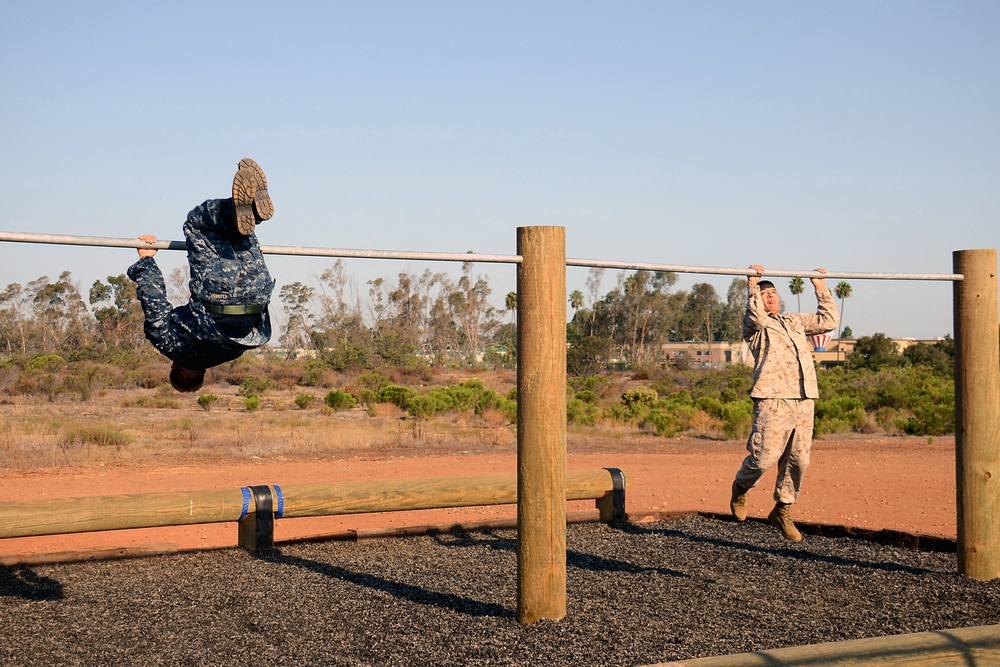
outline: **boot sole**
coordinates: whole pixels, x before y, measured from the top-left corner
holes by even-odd
[[[243,158],[238,165],[240,170],[249,170],[253,175],[256,181],[254,191],[252,196],[253,206],[257,215],[262,221],[271,219],[274,214],[274,210],[273,203],[268,193],[266,177],[260,166],[253,160],[249,158]]]

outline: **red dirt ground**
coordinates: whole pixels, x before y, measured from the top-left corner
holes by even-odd
[[[834,437],[814,442],[812,462],[793,516],[798,520],[869,529],[888,529],[953,538],[957,535],[954,438],[925,439],[910,437]],[[286,462],[255,461],[224,465],[159,468],[96,468],[34,473],[0,473],[3,497],[11,501],[61,497],[242,487],[246,485],[315,483],[325,480],[364,480],[478,475],[516,472],[516,453],[481,451],[434,456],[370,457],[339,460]],[[571,471],[618,467],[627,475],[627,510],[630,514],[693,510],[728,513],[730,483],[745,453],[742,443],[678,439],[645,451],[612,452],[570,447],[566,465]],[[156,546],[167,550],[235,546],[237,528],[232,524],[204,525],[0,540],[0,564],[36,561],[48,554]],[[276,541],[360,530],[457,523],[516,516],[514,506],[489,507],[279,520],[274,531]],[[773,471],[749,495],[750,516],[766,516],[772,505]],[[592,508],[594,503],[579,501],[570,505],[570,511]]]

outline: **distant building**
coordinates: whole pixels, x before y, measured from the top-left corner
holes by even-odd
[[[750,364],[749,351],[745,343],[732,343],[724,341],[708,343],[696,341],[687,342],[670,342],[661,344],[661,361],[677,365],[692,367],[702,367],[721,368],[733,363]]]

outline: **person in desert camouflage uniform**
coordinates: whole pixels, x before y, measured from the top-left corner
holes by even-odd
[[[272,218],[274,211],[263,172],[254,160],[243,158],[233,181],[233,198],[207,200],[189,213],[184,228],[190,272],[190,300],[186,305],[173,308],[167,299],[163,276],[154,259],[156,249],[138,247],[139,260],[128,269],[127,276],[137,283],[137,294],[143,310],[145,336],[157,350],[173,361],[170,374],[171,385],[179,391],[195,391],[201,387],[206,369],[236,359],[246,351],[266,344],[272,335],[268,306],[275,282],[268,272],[255,233],[256,223]],[[157,240],[151,234],[138,239],[151,244]]]
[[[752,431],[747,443],[749,454],[744,460],[732,485],[731,512],[738,521],[746,520],[746,494],[774,463],[778,466],[774,494],[776,505],[767,518],[790,540],[797,542],[802,539],[791,518],[790,507],[798,498],[803,474],[809,463],[813,429],[814,402],[818,394],[812,348],[806,336],[829,332],[836,327],[839,315],[833,297],[823,278],[812,278],[818,302],[816,314],[782,314],[779,296],[773,283],[759,278],[765,269],[759,265],[750,265],[758,273],[748,277],[748,303],[743,319],[743,336],[754,358],[752,398],[754,403]],[[825,269],[817,268],[816,272],[826,274]]]

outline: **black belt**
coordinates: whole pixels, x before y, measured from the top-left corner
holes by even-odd
[[[262,312],[267,304],[247,304],[225,305],[216,304],[203,301],[202,303],[208,313],[222,315],[249,315],[258,314]]]

